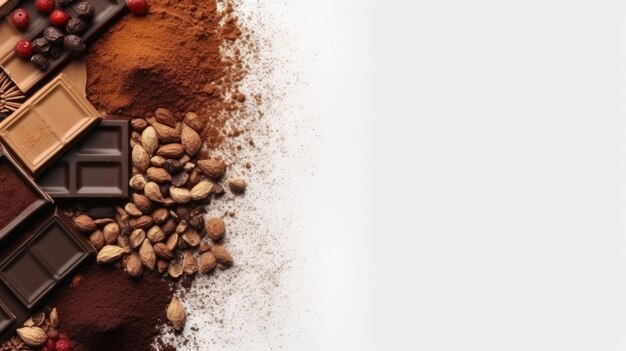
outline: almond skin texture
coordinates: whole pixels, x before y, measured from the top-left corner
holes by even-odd
[[[139,256],[142,263],[146,268],[152,271],[156,263],[156,255],[152,245],[148,239],[145,239],[141,245],[139,251]]]
[[[161,143],[171,143],[180,141],[180,131],[175,128],[170,127],[164,124],[163,124],[157,122],[152,124],[157,134],[158,138]]]
[[[242,178],[232,178],[227,181],[232,192],[236,194],[241,194],[245,192],[247,186],[247,182]]]
[[[161,146],[156,152],[157,155],[162,156],[166,158],[177,158],[181,156],[182,156],[185,151],[184,147],[180,144],[176,143],[172,143]]]
[[[181,142],[187,154],[192,157],[198,153],[202,147],[202,141],[200,137],[197,132],[186,124],[183,123],[182,127],[181,138]]]
[[[219,241],[224,237],[225,233],[225,224],[221,218],[211,218],[205,222],[207,234],[213,241]]]
[[[155,118],[158,122],[173,128],[174,127],[176,126],[177,120],[173,113],[169,110],[165,108],[158,108],[155,112]]]
[[[213,245],[210,251],[215,257],[218,262],[222,265],[226,267],[229,267],[233,265],[234,261],[233,257],[231,255],[223,246],[219,245]]]
[[[105,264],[113,262],[121,258],[126,252],[125,250],[118,246],[114,245],[107,245],[100,250],[97,255],[97,262],[101,264]]]
[[[74,220],[75,225],[79,231],[83,232],[84,233],[90,233],[96,230],[97,229],[97,225],[96,224],[92,218],[86,215],[78,215]]]
[[[146,173],[148,177],[148,179],[159,184],[171,182],[172,178],[172,176],[165,169],[156,167],[151,167],[147,169]]]
[[[226,166],[225,162],[220,159],[207,159],[203,160],[198,160],[197,165],[204,174],[211,178],[216,179],[220,179],[225,174],[226,170]]]
[[[186,319],[186,315],[184,307],[178,298],[174,296],[171,301],[166,314],[168,319],[171,323],[175,330],[180,331],[183,327]]]
[[[190,112],[189,112],[185,114],[183,122],[187,125],[194,129],[197,133],[201,133],[203,128],[204,124],[202,120],[197,114]]]
[[[98,251],[102,249],[106,244],[103,232],[101,230],[97,230],[93,232],[89,238],[89,241],[94,248]]]
[[[159,146],[159,142],[157,134],[155,130],[152,126],[148,126],[142,133],[141,138],[141,143],[143,147],[148,153],[149,155],[153,155]]]
[[[150,157],[147,151],[140,145],[134,145],[132,153],[132,161],[134,166],[141,172],[145,172],[150,166]]]
[[[217,261],[214,255],[209,251],[210,252],[205,252],[200,255],[199,260],[199,271],[202,275],[209,272],[217,267]]]
[[[138,278],[142,275],[143,269],[143,265],[140,259],[138,254],[132,253],[125,257],[123,264],[125,272],[132,278]]]
[[[38,327],[24,327],[16,330],[18,334],[25,344],[31,347],[36,347],[34,348],[40,347],[47,341],[48,337],[45,331]],[[184,322],[184,315],[183,320]]]

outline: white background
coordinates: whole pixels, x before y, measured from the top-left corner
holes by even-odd
[[[301,93],[304,109],[315,118],[319,140],[312,177],[299,191],[306,205],[298,219],[303,240],[312,247],[308,257],[304,257],[311,272],[317,303],[291,311],[309,320],[293,326],[291,334],[308,335],[312,343],[293,341],[290,349],[366,350],[626,350],[626,2],[605,0],[451,1],[291,0],[270,2],[300,47],[293,60],[301,60],[306,89]]]

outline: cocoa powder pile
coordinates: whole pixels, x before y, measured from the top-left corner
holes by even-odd
[[[22,179],[17,176],[16,172],[6,159],[0,159],[0,198],[5,199],[11,199],[11,201],[2,201],[0,204],[0,230],[10,222],[25,209],[36,201],[36,197],[32,190],[28,187]]]
[[[232,5],[227,5],[224,11],[218,12],[216,0],[152,0],[149,17],[127,16],[120,21],[105,35],[91,47],[86,58],[88,70],[88,98],[98,109],[131,117],[148,117],[157,107],[166,107],[175,112],[193,111],[205,120],[205,128],[202,134],[211,147],[217,146],[223,139],[222,129],[231,115],[246,98],[238,91],[237,83],[246,74],[237,49],[228,58],[222,49],[240,37],[241,33],[232,14]]]
[[[151,350],[151,344],[159,333],[158,327],[166,321],[166,309],[172,294],[169,284],[156,275],[145,275],[142,279],[137,281],[129,279],[116,268],[100,266],[94,262],[84,269],[62,288],[49,302],[49,306],[57,308],[60,322],[60,330],[66,333],[75,346],[75,351]]]

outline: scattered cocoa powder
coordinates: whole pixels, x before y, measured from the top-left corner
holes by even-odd
[[[223,126],[245,100],[245,95],[238,91],[237,84],[246,74],[238,49],[227,55],[221,50],[227,44],[238,39],[241,34],[231,5],[227,5],[224,11],[218,11],[217,0],[151,0],[150,16],[144,17],[127,16],[118,22],[112,29],[90,48],[86,59],[88,71],[88,98],[99,109],[109,113],[117,113],[132,117],[146,117],[151,115],[156,108],[165,106],[176,112],[194,111],[206,121],[203,135],[211,147],[217,146],[223,139]]]
[[[151,345],[159,334],[158,327],[166,321],[166,309],[172,295],[169,284],[156,275],[150,274],[137,281],[132,280],[121,274],[117,268],[97,266],[94,262],[83,269],[76,278],[66,284],[49,302],[49,306],[57,308],[62,329],[76,345],[75,351],[138,351],[151,350]]]
[[[0,160],[0,198],[5,199],[12,199],[9,201],[4,201],[0,202],[0,230],[4,227],[25,209],[36,201],[36,197],[33,192],[19,176],[15,173],[16,171],[5,158]]]

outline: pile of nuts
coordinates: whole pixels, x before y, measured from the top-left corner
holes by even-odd
[[[125,272],[132,278],[140,278],[144,269],[155,270],[164,275],[176,279],[184,274],[190,276],[207,273],[218,267],[224,269],[233,264],[233,258],[224,246],[220,245],[225,233],[225,225],[221,218],[211,218],[205,221],[206,206],[212,196],[220,196],[226,189],[219,183],[226,171],[226,164],[221,159],[210,158],[201,151],[203,143],[199,135],[204,125],[198,114],[190,113],[177,116],[165,108],[156,109],[155,116],[144,119],[139,118],[131,120],[133,132],[131,138],[133,173],[130,183],[132,190],[131,200],[122,207],[116,207],[114,218],[99,218],[95,220],[86,214],[73,213],[73,221],[79,230],[89,236],[89,240],[98,252],[96,261],[102,265],[121,261]],[[229,187],[233,193],[243,193],[247,184],[241,177],[228,180]]]
[[[49,351],[73,351],[73,345],[66,335],[58,332],[59,322],[58,313],[55,307],[49,313],[41,312],[37,313],[32,316],[24,323],[22,327],[17,329],[17,335],[10,338],[3,343],[0,347],[0,351],[36,350]]]

